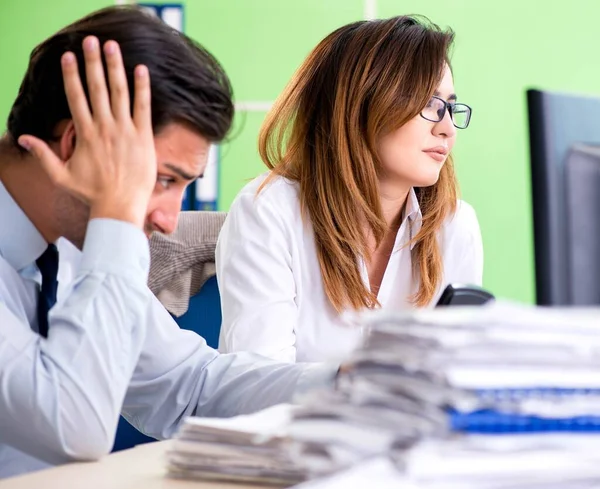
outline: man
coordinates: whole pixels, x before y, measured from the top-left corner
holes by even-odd
[[[0,478],[71,460],[97,458],[111,449],[120,412],[140,430],[159,439],[170,436],[184,416],[228,416],[257,410],[272,404],[289,401],[306,388],[332,382],[336,367],[277,364],[250,354],[221,355],[209,348],[201,337],[179,328],[146,287],[149,262],[147,236],[154,231],[173,232],[185,187],[203,172],[210,142],[220,141],[230,129],[233,112],[231,87],[225,74],[214,58],[194,42],[133,7],[114,7],[97,12],[63,29],[35,49],[9,118],[7,134],[0,141],[0,347]],[[57,242],[60,256],[58,303],[56,297]],[[107,77],[102,64],[103,53],[106,63]]]

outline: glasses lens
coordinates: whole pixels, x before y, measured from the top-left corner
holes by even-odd
[[[466,128],[469,124],[471,112],[470,108],[466,105],[462,104],[455,104],[452,111],[453,121],[456,126],[460,128]]]
[[[421,113],[424,118],[430,121],[437,122],[441,121],[443,119],[445,112],[445,104],[440,98],[432,97],[429,102],[426,106]]]

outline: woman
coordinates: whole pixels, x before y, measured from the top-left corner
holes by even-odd
[[[467,105],[457,103],[448,56],[454,35],[418,18],[402,16],[384,20],[363,21],[344,26],[329,35],[312,51],[275,104],[262,127],[259,142],[259,152],[270,171],[247,185],[233,203],[217,245],[217,274],[221,295],[223,316],[220,351],[250,350],[283,361],[321,361],[341,358],[360,341],[361,332],[344,323],[342,312],[379,307],[398,309],[433,306],[447,283],[481,284],[483,263],[482,241],[476,215],[469,205],[457,199],[457,186],[451,153],[457,130],[468,126],[471,110]]]

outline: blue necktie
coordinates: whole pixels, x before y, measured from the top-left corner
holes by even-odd
[[[37,312],[38,316],[39,334],[46,338],[48,334],[48,312],[55,305],[57,298],[57,291],[58,283],[57,279],[59,254],[55,244],[50,244],[44,253],[35,261],[42,275],[42,284],[39,296]]]

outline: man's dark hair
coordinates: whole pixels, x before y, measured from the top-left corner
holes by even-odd
[[[53,140],[53,132],[58,122],[71,117],[64,89],[60,58],[67,51],[71,51],[76,55],[83,84],[87,91],[82,43],[85,36],[94,35],[99,39],[101,46],[108,40],[115,40],[120,46],[130,89],[133,90],[133,70],[139,64],[147,65],[150,74],[152,97],[152,121],[155,134],[170,123],[182,123],[212,142],[222,141],[230,129],[234,111],[230,81],[218,61],[198,43],[135,6],[118,6],[103,9],[87,16],[66,27],[32,50],[28,68],[7,122],[8,132],[14,144],[22,134],[30,134],[47,141]]]

